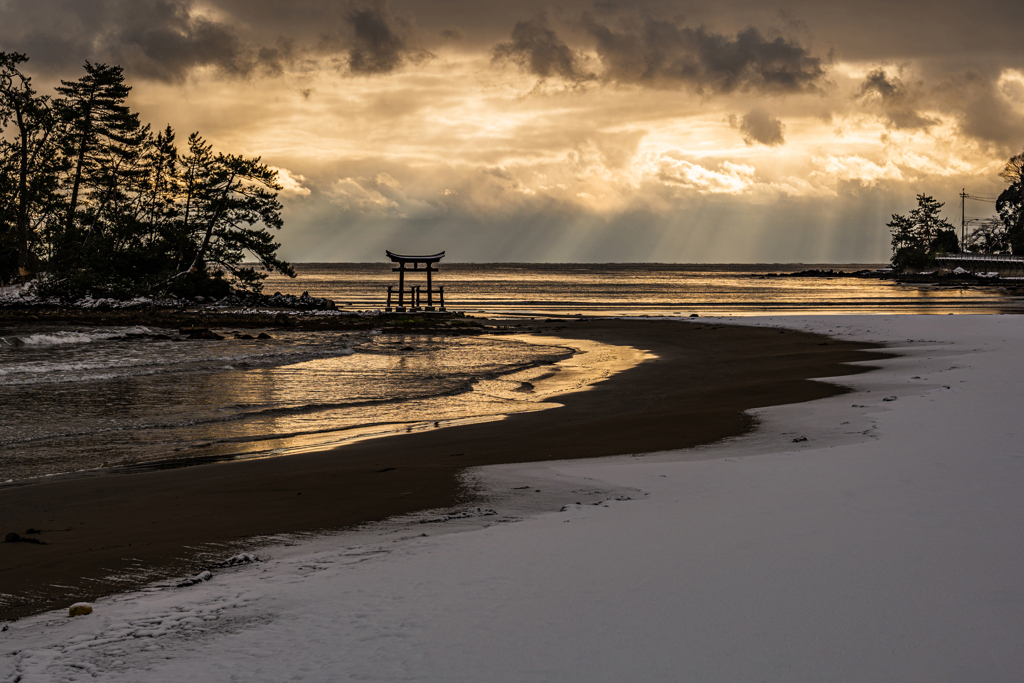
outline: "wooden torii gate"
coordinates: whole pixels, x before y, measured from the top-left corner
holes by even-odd
[[[444,285],[440,286],[435,290],[432,283],[432,274],[439,271],[436,265],[445,255],[445,251],[432,255],[416,256],[396,254],[386,249],[386,254],[392,262],[399,265],[391,271],[399,273],[398,296],[398,301],[394,311],[401,312],[422,310],[431,311],[439,310],[445,312],[444,297]],[[425,308],[420,308],[421,286],[415,285],[409,287],[409,307],[405,306],[405,272],[426,271],[426,283],[427,304]],[[389,285],[386,311],[392,312],[392,301],[393,285]],[[436,290],[440,299],[440,307],[435,309],[433,297]],[[420,269],[420,263],[425,267]]]

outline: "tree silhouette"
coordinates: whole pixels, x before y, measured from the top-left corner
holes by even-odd
[[[1010,247],[1015,255],[1024,255],[1024,151],[1009,160],[1000,175],[1011,184],[998,196],[996,203],[996,209],[1005,227]]]
[[[28,60],[22,53],[0,53],[0,128],[5,128],[13,122],[15,127],[13,142],[1,141],[0,156],[6,182],[0,182],[0,219],[15,206],[14,239],[18,272],[23,281],[31,274],[33,267],[30,247],[34,237],[30,220],[30,208],[33,198],[32,178],[39,162],[45,156],[40,154],[46,147],[54,124],[49,98],[38,95],[31,84],[31,79],[23,74],[18,67]],[[16,182],[10,182],[10,176],[16,176]],[[8,263],[6,271],[14,264]]]
[[[61,80],[56,100],[38,94],[20,68],[27,58],[19,53],[0,53],[0,280],[9,281],[19,272],[27,278],[32,270],[45,270],[45,277],[35,282],[38,292],[72,299],[84,295],[124,297],[140,294],[225,295],[233,288],[259,292],[266,274],[244,263],[253,256],[263,270],[295,275],[290,265],[279,258],[272,232],[283,227],[277,171],[256,159],[215,151],[197,132],[189,137],[186,154],[179,154],[171,126],[154,134],[127,105],[130,92],[120,67],[85,62],[85,74],[76,81]]]
[[[910,212],[910,217],[894,214],[887,226],[892,232],[893,266],[900,269],[929,267],[934,264],[934,257],[941,253],[958,253],[960,249],[955,230],[947,220],[940,218],[939,213],[944,204],[927,195],[917,194],[918,206]]]

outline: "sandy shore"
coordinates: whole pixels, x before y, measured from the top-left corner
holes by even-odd
[[[824,398],[845,390],[809,378],[858,373],[865,368],[839,365],[880,357],[868,344],[838,341],[820,335],[766,328],[727,326],[706,321],[580,321],[540,324],[538,334],[629,346],[657,356],[585,391],[557,397],[562,408],[515,415],[504,420],[360,442],[333,450],[264,460],[205,465],[175,470],[64,480],[0,490],[5,533],[41,528],[46,545],[15,543],[0,545],[0,618],[18,617],[139,586],[157,577],[183,575],[213,558],[221,559],[252,537],[344,528],[418,510],[446,507],[465,501],[469,493],[460,487],[458,475],[465,467],[658,451],[706,444],[750,429],[752,421],[744,409]]]

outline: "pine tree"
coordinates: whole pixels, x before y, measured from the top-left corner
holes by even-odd
[[[1012,253],[1016,255],[1024,255],[1024,151],[1010,159],[1000,175],[1011,184],[997,197],[996,208],[1005,228]]]
[[[98,229],[111,203],[116,201],[123,174],[132,177],[136,171],[133,167],[140,146],[149,134],[125,103],[132,88],[125,85],[121,67],[85,62],[86,74],[76,81],[62,81],[56,90],[63,97],[55,103],[66,124],[64,140],[65,153],[71,161],[68,204],[64,225],[65,238],[69,244],[84,242]],[[90,209],[85,216],[79,216],[83,203]],[[80,217],[88,225],[75,225]]]
[[[0,172],[4,176],[0,183],[0,219],[5,225],[13,222],[14,230],[5,230],[0,237],[0,244],[6,243],[8,260],[0,265],[7,276],[13,265],[10,258],[15,249],[18,274],[23,282],[33,273],[35,256],[33,252],[35,237],[30,214],[36,192],[43,183],[34,182],[37,170],[43,166],[51,165],[45,152],[54,124],[49,98],[38,94],[32,86],[30,78],[21,73],[19,66],[27,61],[27,57],[19,53],[0,53],[0,130],[14,123],[13,140],[0,141]]]
[[[259,292],[267,270],[295,276],[290,265],[277,257],[278,246],[271,232],[283,226],[276,171],[256,159],[216,152],[197,132],[189,137],[187,154],[179,155],[172,127],[154,134],[126,104],[131,88],[125,85],[121,67],[85,62],[85,74],[76,81],[61,81],[56,101],[37,94],[19,69],[25,55],[0,53],[0,278],[8,282],[19,269],[26,274],[38,261],[48,274],[35,284],[40,293],[76,299],[86,294],[117,297],[168,292],[183,295],[227,295],[232,287]],[[244,264],[254,256],[261,270]]]
[[[927,267],[934,264],[934,257],[940,253],[957,253],[960,249],[955,230],[947,220],[938,216],[944,204],[927,195],[917,194],[918,207],[911,212],[909,217],[893,214],[890,222],[886,224],[892,233],[892,265],[898,269]]]
[[[216,264],[228,272],[235,287],[260,292],[265,274],[243,264],[246,254],[253,255],[265,270],[279,272],[294,277],[293,268],[275,255],[280,244],[275,243],[270,229],[280,229],[283,225],[277,193],[281,188],[277,181],[277,172],[262,163],[259,158],[249,159],[237,155],[214,153],[211,146],[196,132],[188,139],[188,153],[180,159],[183,199],[179,227],[172,233],[179,269],[174,278],[178,287],[182,281],[195,283],[218,273],[208,271],[207,264]]]

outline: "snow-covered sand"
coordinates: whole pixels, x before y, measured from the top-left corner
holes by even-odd
[[[762,426],[750,436],[688,452],[488,468],[473,475],[497,493],[488,505],[499,513],[428,524],[405,523],[263,549],[259,563],[214,571],[213,579],[186,587],[162,587],[98,601],[91,615],[72,618],[58,612],[13,622],[0,636],[2,680],[209,681],[361,680],[400,681],[1019,681],[1024,670],[1024,365],[1024,316],[834,316],[745,320],[888,343],[904,356],[878,362],[881,371],[837,379],[857,391],[826,400],[757,410]]]

